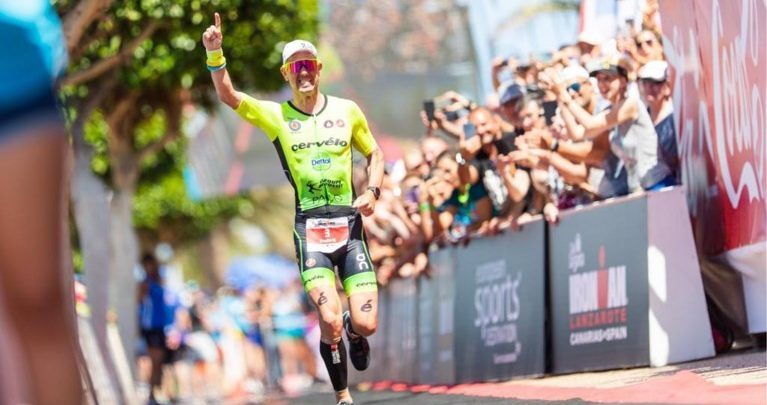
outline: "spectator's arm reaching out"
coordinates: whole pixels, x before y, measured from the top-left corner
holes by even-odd
[[[477,201],[476,206],[476,210],[477,220],[468,227],[467,231],[479,231],[481,234],[488,224],[488,221],[492,218],[493,212],[493,208],[492,203],[489,197],[485,196]]]
[[[566,183],[573,185],[577,185],[586,181],[588,176],[588,169],[584,163],[575,163],[567,159],[555,152],[547,152],[549,164],[556,169],[559,174],[563,177]]]
[[[622,123],[635,119],[638,115],[638,107],[636,103],[633,99],[627,99],[618,106],[614,106],[610,110],[594,115],[591,114],[576,103],[558,79],[553,71],[549,70],[540,76],[542,86],[553,91],[562,105],[575,117],[576,121],[584,127],[584,136],[589,139],[592,139]]]
[[[438,179],[433,178],[426,181],[420,185],[419,198],[419,211],[421,218],[421,224],[424,236],[424,239],[427,244],[432,242],[435,237],[439,235],[452,224],[454,213],[449,210],[440,213],[435,205],[434,187],[438,181]]]
[[[539,169],[544,170],[551,166],[563,177],[566,183],[576,185],[586,181],[588,174],[587,166],[583,162],[575,163],[569,160],[558,153],[543,149],[529,149],[515,151],[510,153],[510,159],[520,164],[533,169]],[[580,142],[585,145],[588,142]]]
[[[420,228],[412,221],[405,208],[402,202],[398,200],[394,200],[392,204],[392,210],[393,214],[397,216],[403,223],[406,227],[409,234],[407,240],[414,240],[416,236],[421,232]]]
[[[479,179],[479,172],[471,163],[479,150],[481,149],[480,137],[476,136],[467,141],[462,133],[459,139],[459,151],[460,157],[463,161],[459,161],[458,174],[461,184],[475,184]]]
[[[569,142],[557,140],[557,145],[556,152],[566,159],[575,162],[582,162],[599,167],[607,156],[610,147],[608,133],[604,132],[602,135],[592,140],[577,142]],[[539,131],[539,132],[518,137],[516,143],[520,149],[533,148],[551,150],[554,142],[553,136],[548,131]]]
[[[448,120],[444,113],[439,109],[434,112],[435,121],[429,121],[425,112],[421,110],[420,115],[422,122],[426,128],[426,136],[432,136],[434,129],[439,129],[451,137],[459,140],[463,132],[463,128],[459,125]]]
[[[583,126],[578,123],[570,110],[564,106],[564,105],[560,100],[559,105],[559,109],[567,131],[568,138],[574,141],[580,141],[584,140],[585,130]]]
[[[530,176],[523,170],[518,170],[512,158],[508,155],[499,155],[496,161],[497,167],[502,177],[509,194],[509,198],[515,203],[519,203],[528,193],[530,186]]]
[[[508,64],[508,60],[498,57],[492,61],[491,73],[492,83],[494,89],[498,89],[501,83],[500,82],[499,75],[503,68],[505,68]]]

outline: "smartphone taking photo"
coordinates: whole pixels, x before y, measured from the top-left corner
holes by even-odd
[[[476,135],[476,128],[474,124],[470,122],[468,122],[463,125],[464,137],[465,141],[470,139]]]
[[[425,100],[423,103],[423,110],[425,111],[427,118],[430,122],[435,120],[435,104],[434,100]]]
[[[557,108],[558,104],[557,101],[544,101],[543,104],[544,116],[546,125],[551,125],[553,121],[553,118],[556,113]]]

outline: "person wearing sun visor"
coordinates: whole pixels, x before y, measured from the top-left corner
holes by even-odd
[[[216,13],[214,23],[203,33],[203,43],[207,51],[207,62],[219,99],[232,108],[245,120],[261,129],[271,140],[279,156],[284,172],[295,191],[296,207],[294,238],[298,263],[305,290],[319,313],[321,333],[320,352],[328,371],[339,404],[353,404],[347,385],[346,349],[341,335],[344,329],[349,343],[349,356],[356,370],[367,370],[370,360],[370,349],[366,338],[376,331],[378,306],[376,277],[366,244],[361,215],[370,216],[374,211],[384,173],[383,155],[370,131],[365,117],[358,105],[352,101],[323,94],[318,90],[323,66],[314,44],[304,40],[294,40],[284,45],[280,73],[292,90],[292,99],[281,103],[259,100],[235,90],[226,69],[222,46],[223,39],[220,16]],[[369,179],[366,191],[356,196],[352,180],[352,147],[367,158]],[[336,290],[336,267],[348,299],[349,311],[343,312],[340,298]]]

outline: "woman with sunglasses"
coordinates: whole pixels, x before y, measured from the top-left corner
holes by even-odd
[[[545,85],[555,93],[561,103],[583,127],[585,138],[594,140],[608,136],[611,150],[618,157],[627,171],[629,191],[654,190],[674,184],[675,180],[668,166],[659,157],[658,141],[652,121],[645,107],[638,97],[628,95],[629,75],[634,70],[631,62],[623,56],[616,55],[605,59],[589,74],[596,78],[599,91],[610,104],[609,109],[594,115],[583,109],[572,97],[555,75],[547,75],[542,78]]]
[[[235,90],[228,74],[222,48],[221,20],[217,12],[214,23],[203,33],[203,43],[207,51],[207,62],[219,99],[232,108],[244,119],[262,130],[274,144],[286,175],[295,192],[296,206],[294,237],[297,258],[305,290],[319,313],[321,334],[320,353],[326,366],[339,404],[353,404],[347,385],[346,350],[341,330],[346,331],[351,361],[357,370],[367,370],[370,360],[370,350],[366,338],[375,332],[377,325],[377,280],[365,241],[361,215],[373,215],[384,173],[383,155],[370,131],[363,113],[353,101],[325,95],[319,91],[322,66],[316,48],[308,41],[294,40],[285,45],[282,54],[283,63],[280,72],[292,91],[292,99],[281,103],[259,100]],[[357,197],[352,182],[352,146],[368,158],[368,188]],[[342,313],[342,303],[336,288],[336,266],[348,300],[349,311]]]

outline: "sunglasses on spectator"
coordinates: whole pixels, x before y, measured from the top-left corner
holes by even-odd
[[[319,61],[316,59],[308,59],[306,60],[299,60],[287,63],[283,66],[291,73],[295,75],[299,74],[304,69],[308,72],[317,72],[319,65]]]
[[[567,90],[577,92],[579,92],[581,88],[581,83],[577,82],[575,82],[567,87]]]
[[[648,46],[650,46],[654,44],[654,39],[651,38],[643,41],[639,40],[636,41],[636,45],[639,47]]]

